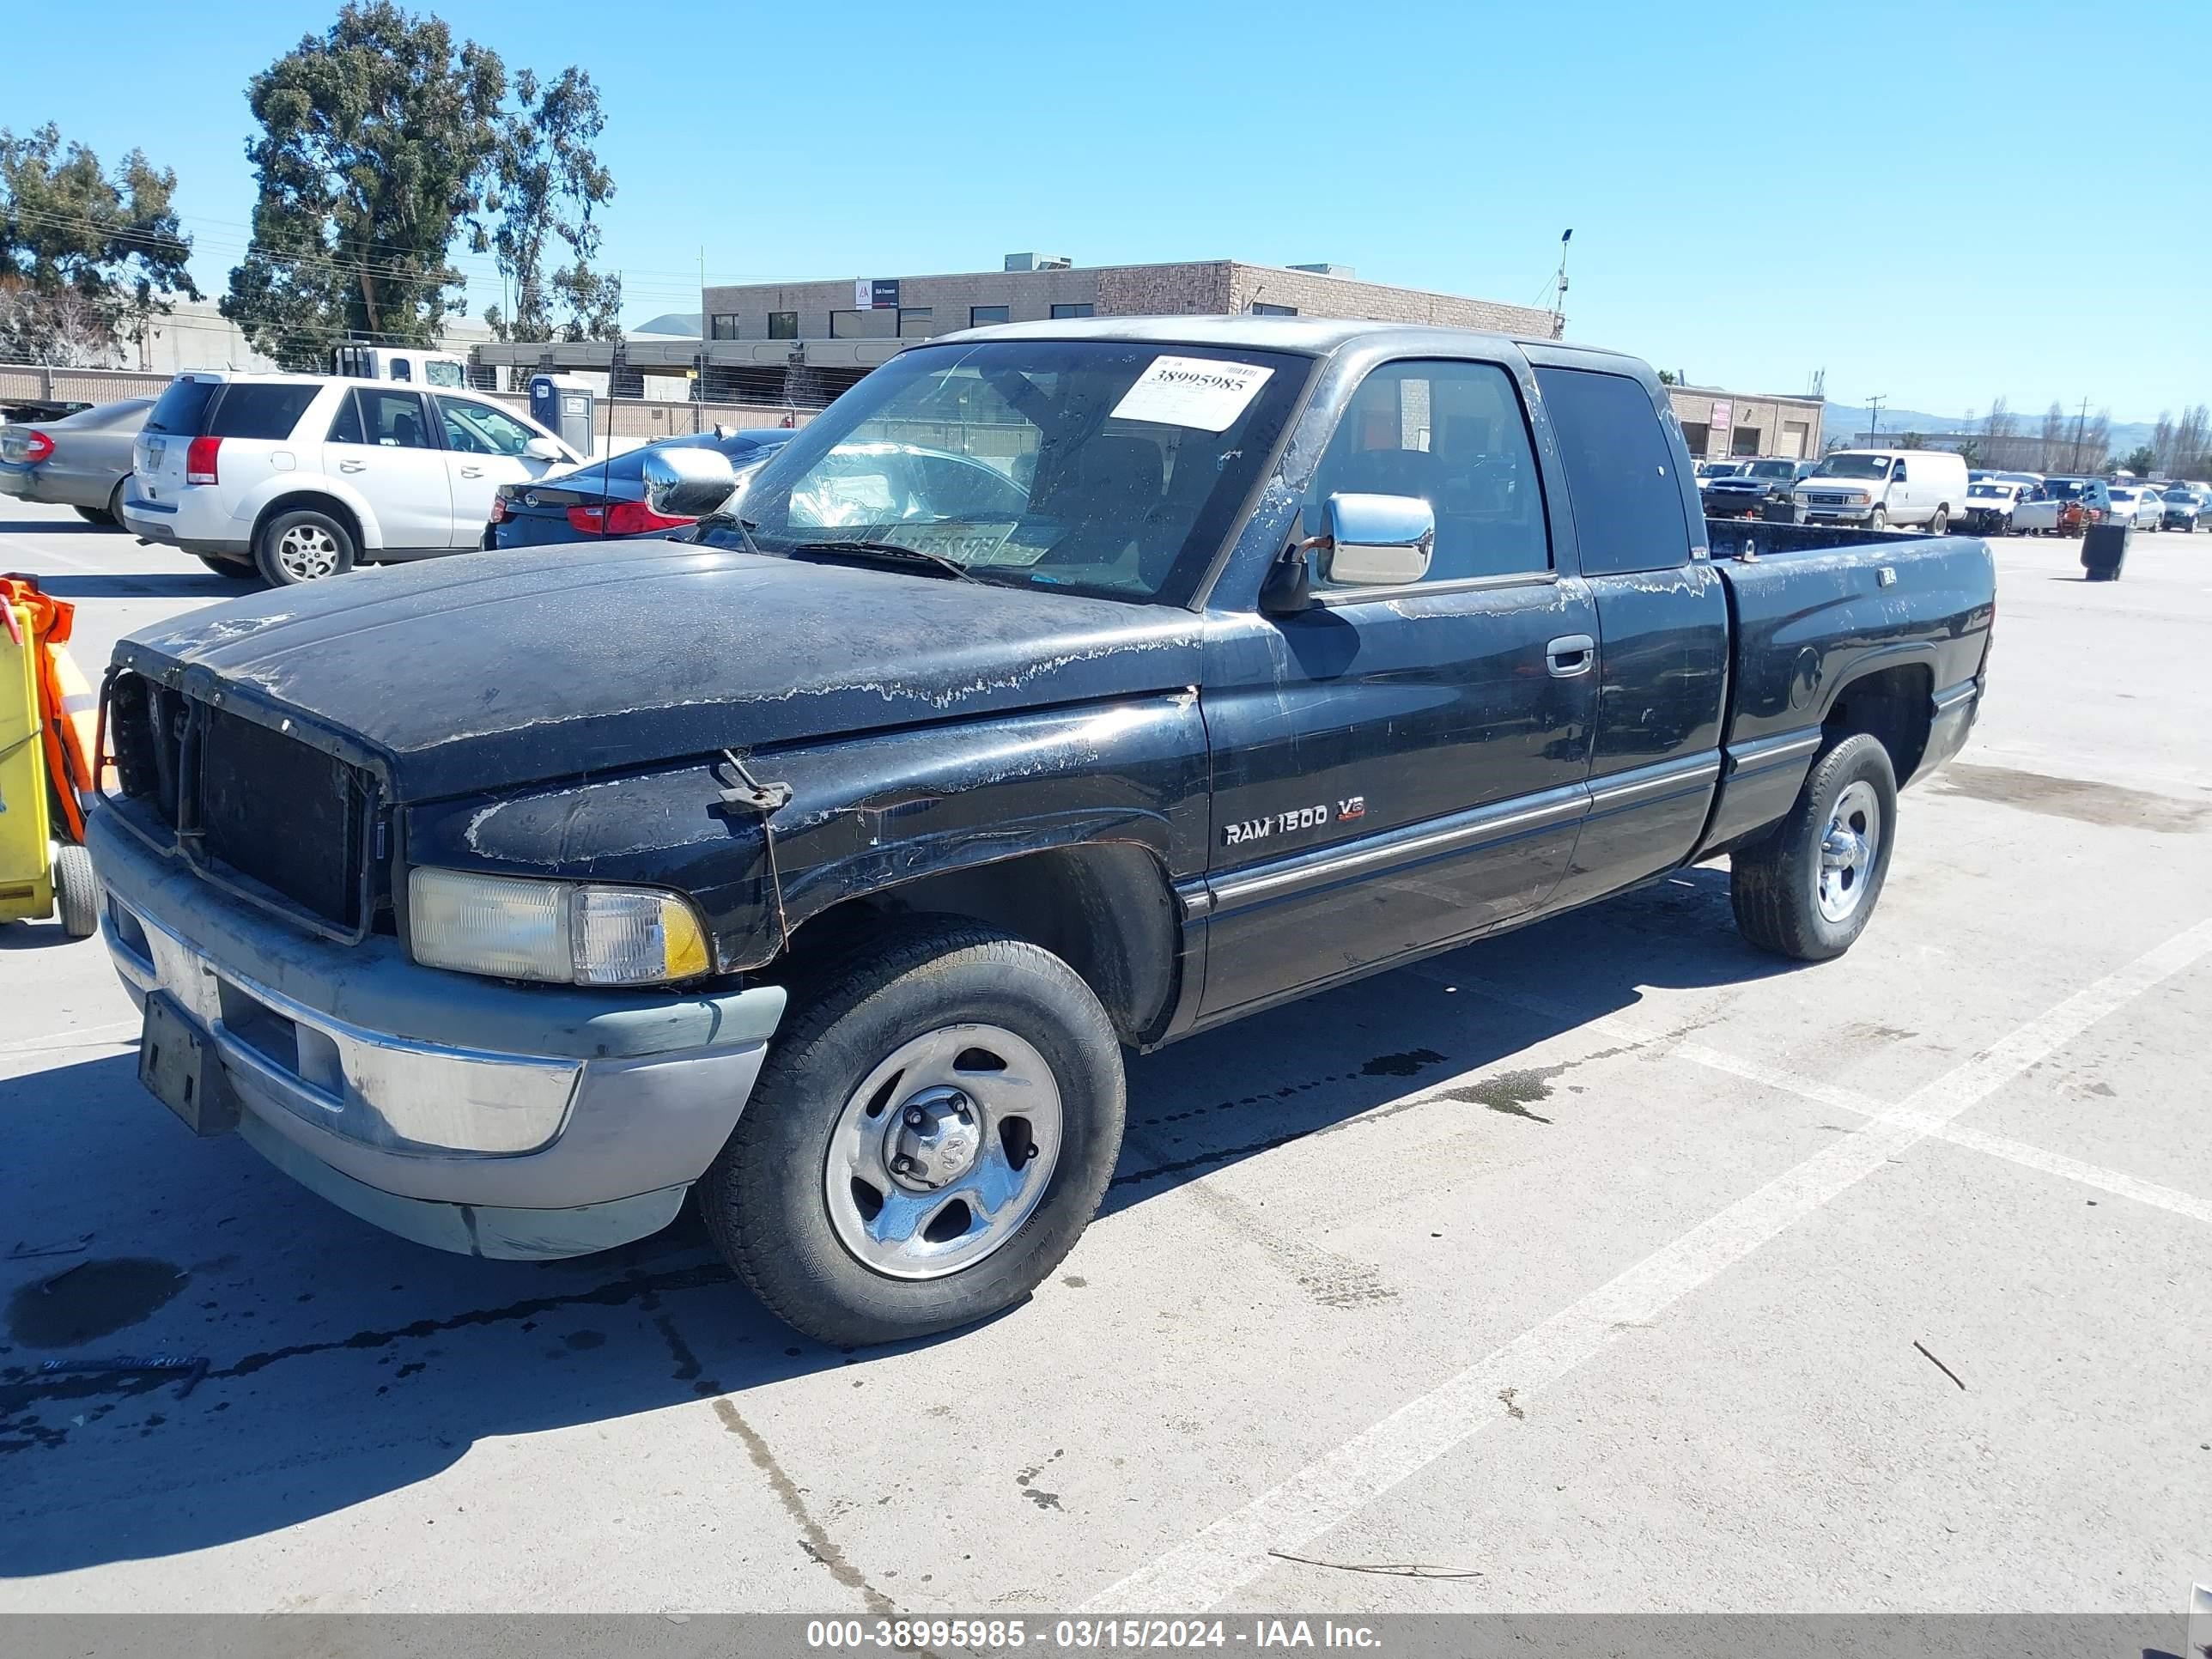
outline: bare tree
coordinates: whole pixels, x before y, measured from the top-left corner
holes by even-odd
[[[2040,434],[2041,453],[2037,471],[2048,472],[2053,471],[2065,438],[2064,413],[2060,404],[2055,399],[2050,404],[2043,417]]]
[[[2150,447],[2154,457],[2154,470],[2169,472],[2174,461],[2173,445],[2175,428],[2170,410],[2161,410],[2154,425]]]
[[[21,279],[0,276],[0,358],[58,367],[110,367],[114,358],[114,337],[110,319],[99,300],[70,286],[45,291]]]
[[[2178,477],[2203,478],[2208,471],[2212,471],[2212,407],[2201,404],[2185,409],[2175,429],[2171,471]]]
[[[2007,398],[2001,394],[1994,399],[1982,424],[1983,436],[1992,441],[2008,439],[2015,435],[2016,422],[2009,409]]]
[[[2103,469],[2110,452],[2110,411],[2108,408],[2100,410],[2085,424],[2081,447],[2083,459],[2076,464],[2080,471],[2096,471]]]

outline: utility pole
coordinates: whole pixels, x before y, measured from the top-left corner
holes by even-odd
[[[2077,424],[2072,450],[2072,471],[2078,474],[2082,468],[2082,447],[2088,399],[2084,398],[2077,420]]]
[[[1552,335],[1553,338],[1562,338],[1564,331],[1563,302],[1569,284],[1566,271],[1567,248],[1574,231],[1570,228],[1563,232],[1560,240],[1560,258],[1555,276],[1552,312],[1553,322]]]
[[[1870,447],[1876,447],[1879,435],[1879,412],[1881,404],[1887,399],[1887,394],[1879,394],[1869,398],[1870,432]]]

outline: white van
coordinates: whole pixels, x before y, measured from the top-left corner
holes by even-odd
[[[1965,506],[1969,485],[1964,457],[1951,452],[1930,450],[1850,450],[1832,453],[1796,489],[1793,495],[1807,522],[1865,524],[1869,528],[1923,526],[1942,534]]]

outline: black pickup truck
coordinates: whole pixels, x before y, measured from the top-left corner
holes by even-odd
[[[1431,328],[1246,318],[1016,325],[916,345],[845,393],[687,540],[496,555],[376,573],[215,606],[122,642],[103,690],[118,783],[92,820],[108,947],[144,1014],[141,1078],[198,1133],[236,1131],[289,1174],[360,1216],[427,1244],[495,1257],[580,1255],[659,1229],[694,1191],[718,1246],[770,1309],[824,1341],[866,1343],[955,1328],[1020,1300],[1070,1249],[1103,1194],[1122,1136],[1124,1046],[1141,1049],[1728,854],[1740,927],[1758,946],[1808,961],[1844,951],[1876,907],[1894,839],[1899,789],[1957,750],[1976,714],[1994,613],[1993,561],[1978,540],[1705,521],[1686,447],[1651,371],[1625,356]],[[727,494],[719,457],[701,449],[655,464],[656,505],[700,513]]]

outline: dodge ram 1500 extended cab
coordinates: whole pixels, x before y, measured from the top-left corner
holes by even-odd
[[[104,689],[117,782],[91,824],[112,959],[144,1012],[141,1078],[198,1132],[235,1130],[288,1174],[359,1216],[424,1243],[495,1257],[580,1255],[659,1229],[695,1190],[717,1245],[771,1310],[824,1341],[860,1343],[950,1329],[1020,1300],[1073,1246],[1114,1170],[1124,1121],[1122,1055],[1727,854],[1741,930],[1767,950],[1814,961],[1848,949],[1879,900],[1898,825],[1898,789],[1956,751],[1976,714],[1995,608],[1992,559],[1979,541],[1765,524],[1706,527],[1684,441],[1648,368],[1606,351],[1413,326],[1245,318],[1018,325],[916,344],[806,425],[695,538],[441,562],[216,605],[125,641]],[[710,451],[657,459],[652,489],[664,510],[709,512],[729,488]]]

